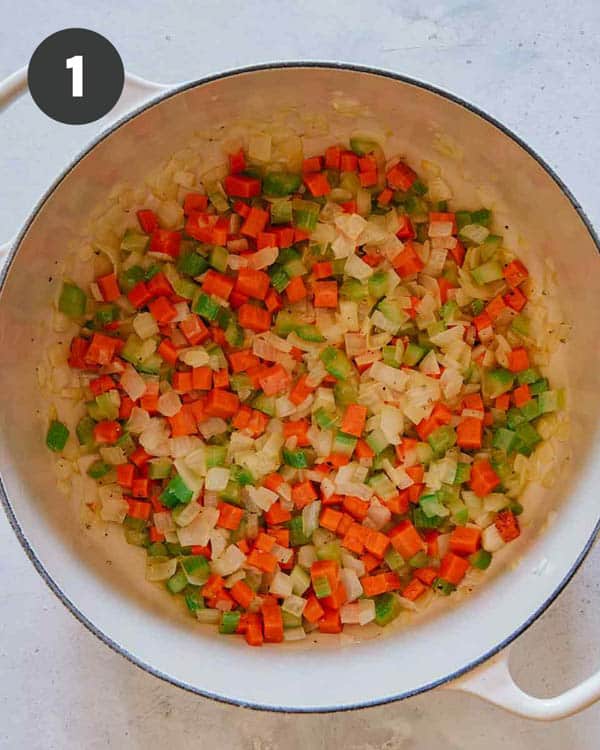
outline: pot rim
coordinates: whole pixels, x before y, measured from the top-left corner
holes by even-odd
[[[489,660],[509,645],[532,625],[560,595],[582,564],[600,530],[600,516],[583,548],[564,577],[545,601],[506,638],[479,657],[444,677],[413,689],[377,699],[345,705],[294,707],[251,702],[209,692],[164,673],[138,658],[95,626],[66,595],[54,581],[37,556],[19,523],[9,500],[0,471],[0,500],[12,528],[27,556],[45,583],[72,615],[90,632],[111,649],[142,670],[166,682],[195,694],[222,703],[262,711],[296,714],[324,713],[355,710],[387,704],[418,695],[450,682]],[[460,106],[494,126],[511,139],[539,164],[555,183],[574,208],[600,254],[600,239],[579,202],[553,168],[530,146],[519,136],[491,115],[462,98],[430,83],[388,70],[347,62],[307,61],[282,61],[263,63],[235,68],[212,74],[168,88],[132,110],[99,133],[71,161],[46,190],[34,206],[21,229],[12,242],[0,275],[0,293],[22,240],[45,203],[68,175],[97,145],[122,126],[153,106],[192,88],[245,73],[302,68],[329,69],[365,73],[402,82],[438,95]]]

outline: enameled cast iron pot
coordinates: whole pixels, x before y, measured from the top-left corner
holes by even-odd
[[[600,697],[600,672],[557,698],[541,700],[522,693],[509,676],[506,647],[544,611],[570,579],[593,543],[600,517],[597,350],[600,334],[598,240],[574,198],[547,165],[511,132],[475,108],[431,86],[390,73],[347,65],[302,63],[269,65],[226,73],[176,87],[163,87],[129,76],[123,98],[113,114],[123,118],[96,139],[58,178],[31,214],[16,240],[7,246],[0,298],[0,456],[2,501],[13,528],[28,556],[51,589],[81,622],[107,644],[146,671],[199,694],[232,703],[271,710],[330,711],[373,705],[406,697],[442,685],[469,691],[525,716],[542,719],[557,718],[575,712]],[[82,527],[79,514],[57,490],[51,457],[44,445],[44,425],[35,409],[45,413],[34,371],[41,346],[39,326],[48,315],[56,287],[47,280],[97,203],[103,201],[116,183],[126,180],[136,183],[183,145],[194,131],[269,112],[274,103],[330,118],[340,115],[340,101],[355,100],[372,123],[392,129],[400,149],[418,164],[423,157],[442,164],[459,199],[474,202],[473,185],[484,186],[498,211],[524,239],[524,258],[535,267],[543,257],[552,259],[559,279],[558,299],[574,329],[563,351],[557,377],[568,385],[571,414],[571,459],[552,489],[532,493],[522,537],[507,548],[487,583],[462,602],[421,618],[416,624],[345,645],[333,638],[258,649],[247,648],[241,639],[219,637],[169,606],[164,592],[144,582],[141,552],[125,544],[120,536]],[[0,105],[11,101],[25,89],[26,73],[22,70],[0,86]],[[457,143],[464,153],[459,163],[440,154],[440,143]],[[342,116],[348,135],[358,123]],[[544,524],[550,510],[558,514],[559,522]]]

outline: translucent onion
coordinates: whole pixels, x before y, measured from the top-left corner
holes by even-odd
[[[179,527],[184,527],[189,525],[199,514],[201,510],[201,506],[196,501],[192,500],[185,506],[181,512],[178,512],[175,522]]]
[[[206,546],[209,541],[211,532],[215,527],[219,517],[219,512],[217,508],[204,507],[197,517],[187,526],[177,530],[177,534],[179,542],[183,547],[194,546]]]
[[[286,598],[292,595],[293,584],[290,576],[278,570],[274,575],[269,588],[269,592],[279,597]]]
[[[171,390],[164,393],[159,397],[157,407],[160,414],[169,417],[173,417],[182,409],[182,403],[180,397],[175,391]]]
[[[137,371],[128,363],[123,373],[120,381],[123,388],[129,397],[134,401],[137,400],[146,393],[147,384]]]
[[[230,544],[219,558],[211,562],[211,568],[212,572],[222,576],[227,576],[239,570],[245,562],[246,558],[243,552],[234,544]]]
[[[351,602],[357,599],[363,594],[363,588],[360,582],[356,571],[350,568],[342,568],[340,572],[340,579],[344,586],[346,592],[347,602]]]
[[[159,331],[158,325],[151,313],[147,312],[148,313],[138,313],[133,319],[132,325],[135,332],[142,340],[144,340],[153,336],[158,335]]]
[[[212,467],[207,471],[205,482],[205,489],[211,491],[221,491],[225,489],[229,480],[230,474],[230,470],[225,467]]]
[[[279,252],[278,247],[265,247],[249,256],[246,257],[249,268],[259,270],[267,267],[273,264],[277,259]]]
[[[167,580],[174,575],[177,569],[177,558],[166,559],[162,557],[148,557],[146,565],[146,580],[155,582]]]

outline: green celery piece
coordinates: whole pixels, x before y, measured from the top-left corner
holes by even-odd
[[[358,302],[367,298],[368,294],[368,287],[366,284],[362,284],[359,280],[351,278],[345,278],[340,288],[340,295],[353,301]]]
[[[315,230],[320,211],[320,207],[318,203],[299,199],[294,199],[292,203],[293,211],[293,222],[296,227],[310,232]]]
[[[176,594],[181,592],[187,587],[188,583],[187,578],[183,570],[178,570],[174,575],[170,577],[166,583],[166,587],[172,594]]]
[[[545,392],[549,391],[549,383],[548,379],[544,378],[540,378],[540,379],[530,384],[529,387],[530,392],[533,396],[540,395]]]
[[[231,466],[230,475],[232,480],[243,486],[249,485],[254,483],[254,478],[249,470],[245,468],[235,465]]]
[[[67,282],[63,282],[63,284],[58,303],[58,308],[60,312],[72,318],[78,318],[84,315],[86,310],[87,300],[85,292],[78,286],[72,283]]]
[[[369,433],[366,438],[366,442],[376,455],[378,455],[384,451],[387,447],[389,443],[387,439],[381,430],[377,429]]]
[[[438,577],[433,582],[432,586],[433,590],[445,596],[449,595],[456,590],[456,586],[448,581],[442,578]]]
[[[439,517],[443,518],[449,516],[449,511],[440,501],[440,496],[438,492],[434,492],[428,494],[422,495],[419,501],[419,506],[420,508],[428,519]]]
[[[205,258],[201,256],[197,251],[194,250],[180,255],[175,266],[180,273],[193,277],[198,276],[203,273],[208,269],[209,265]]]
[[[64,423],[58,420],[53,420],[50,424],[46,436],[46,444],[49,449],[54,452],[59,452],[63,450],[69,437],[69,430]]]
[[[389,284],[388,271],[380,270],[374,273],[368,280],[368,284],[369,294],[375,299],[380,299],[386,295]]]
[[[111,471],[112,466],[101,460],[97,460],[92,464],[88,467],[87,473],[91,478],[95,479],[99,479],[105,476]]]
[[[315,325],[309,324],[298,325],[295,331],[300,338],[307,341],[316,343],[320,343],[325,341],[325,339],[322,335],[319,330]]]
[[[302,449],[291,450],[284,448],[282,450],[282,455],[284,463],[295,468],[301,469],[308,468],[308,460],[305,451],[301,450]]]
[[[481,209],[471,212],[470,219],[471,223],[489,227],[491,222],[491,211],[485,208],[481,208]]]
[[[271,284],[275,290],[279,293],[283,292],[289,283],[290,281],[290,277],[281,265],[277,264],[273,264],[270,268],[268,272],[271,280]]]
[[[201,292],[193,307],[194,312],[211,321],[216,320],[221,306],[211,297],[205,293]]]
[[[295,547],[307,544],[310,540],[304,533],[302,515],[297,515],[290,519],[290,520],[287,524],[290,534],[290,546]]]
[[[119,319],[120,315],[120,310],[116,305],[108,304],[98,305],[94,315],[94,323],[100,328]]]
[[[387,345],[382,348],[382,356],[384,364],[397,368],[401,367],[400,366],[400,362],[396,359],[396,346]]]
[[[459,211],[455,212],[456,224],[459,232],[463,227],[473,223],[470,212],[466,211]]]
[[[240,621],[241,614],[239,610],[232,611],[224,611],[221,617],[221,621],[219,625],[219,633],[224,634],[234,634],[236,631]]]
[[[219,467],[225,465],[227,454],[227,447],[220,445],[207,445],[205,448],[205,459],[207,468]]]
[[[329,374],[339,379],[347,379],[353,374],[353,367],[345,353],[333,347],[329,346],[320,353],[320,358]]]
[[[217,246],[213,246],[209,255],[209,264],[216,270],[223,273],[227,270],[227,265],[229,254],[225,247]]]
[[[299,627],[302,625],[302,617],[300,616],[298,617],[287,611],[282,611],[282,620],[284,629]]]
[[[486,570],[489,566],[491,562],[492,558],[492,554],[486,550],[481,549],[469,556],[469,561],[473,567],[482,570]]]
[[[375,622],[382,627],[388,624],[398,617],[402,608],[398,597],[390,592],[374,597],[375,605]]]
[[[430,561],[425,551],[421,550],[408,560],[409,567],[418,568],[424,567],[428,565]]]
[[[357,156],[364,156],[371,153],[376,150],[380,150],[378,144],[374,141],[370,139],[358,136],[350,138],[350,148]]]
[[[317,576],[312,581],[313,585],[313,589],[316,597],[320,599],[330,596],[332,593],[331,585],[327,576]]]
[[[497,369],[484,373],[484,385],[486,393],[490,399],[494,399],[511,389],[514,381],[514,375],[508,370],[504,368],[497,368]]]
[[[276,408],[276,402],[274,397],[268,396],[261,392],[256,396],[252,402],[252,407],[266,414],[267,416],[274,417]]]
[[[221,307],[218,313],[216,320],[217,325],[224,330],[225,330],[233,318],[232,319],[232,314],[227,308]]]
[[[242,507],[241,490],[241,484],[229,480],[224,490],[219,493],[219,498],[229,503]]]
[[[145,270],[140,266],[136,265],[129,268],[119,274],[119,286],[124,293],[128,293],[137,284],[145,279]]]
[[[519,385],[528,384],[530,385],[534,383],[539,380],[541,376],[537,370],[533,368],[529,368],[522,371],[517,374],[517,381]]]
[[[446,324],[454,318],[459,309],[457,303],[453,300],[449,300],[441,306],[440,310],[440,314]]]
[[[440,516],[436,516],[428,517],[424,512],[420,506],[413,506],[411,512],[413,524],[418,528],[438,528],[443,525],[445,519]]]
[[[150,236],[131,228],[125,230],[120,246],[120,250],[127,253],[136,252],[144,253],[148,247]]]
[[[262,186],[264,194],[270,197],[284,197],[296,192],[299,188],[302,182],[301,175],[287,172],[272,172],[265,175]]]
[[[485,306],[485,302],[480,299],[474,299],[471,303],[471,311],[474,316],[476,316],[483,312]]]
[[[126,542],[132,546],[147,547],[149,543],[149,533],[147,528],[137,529],[127,528],[124,522],[124,531]]]
[[[148,469],[148,477],[151,479],[166,479],[170,474],[172,466],[172,462],[169,458],[165,457],[163,458],[158,458],[150,460],[147,465]]]
[[[94,434],[93,436],[95,421],[89,416],[84,416],[79,421],[76,427],[76,434],[80,445],[85,446],[91,446],[94,442]]]
[[[147,555],[150,557],[169,557],[167,548],[165,544],[160,542],[156,542],[149,545],[147,549]]]
[[[339,540],[335,540],[318,548],[316,553],[319,560],[333,560],[340,563],[341,557],[341,548]]]
[[[333,453],[351,456],[355,448],[358,441],[358,438],[339,431],[338,431],[335,436],[333,443],[332,450]]]
[[[507,454],[513,451],[518,442],[518,435],[512,430],[500,427],[494,433],[492,444],[493,447],[506,452]]]
[[[510,408],[507,413],[506,417],[506,421],[507,425],[511,430],[515,430],[517,426],[527,421],[522,413],[521,409],[514,408]]]
[[[232,319],[227,325],[224,335],[227,342],[230,346],[237,348],[242,347],[244,340],[244,336],[243,329]]]
[[[434,453],[438,457],[442,457],[456,442],[456,431],[449,425],[442,425],[431,433],[428,437],[428,441]]]
[[[145,270],[145,280],[148,281],[154,277],[154,276],[163,271],[163,264],[153,264]]]
[[[184,596],[186,605],[191,614],[195,614],[199,610],[204,608],[204,599],[200,592],[200,588],[184,594]]]
[[[230,384],[231,388],[234,392],[238,393],[243,390],[252,389],[252,384],[249,377],[244,373],[237,373],[230,376]]]
[[[335,414],[331,414],[326,411],[324,407],[320,407],[313,415],[313,417],[317,423],[320,428],[326,430],[335,427],[339,420]]]
[[[334,386],[334,396],[336,404],[337,405],[344,408],[357,401],[358,397],[358,390],[355,381],[350,379],[348,380],[337,380]]]
[[[558,411],[565,408],[566,399],[565,398],[565,393],[563,389],[556,390],[547,390],[540,393],[538,399],[540,413],[548,413]]]
[[[193,491],[189,489],[180,475],[177,475],[172,478],[160,496],[160,499],[163,504],[170,508],[174,507],[180,503],[183,504],[189,503],[193,496]]]
[[[416,366],[420,360],[424,357],[427,351],[425,347],[420,346],[412,342],[410,342],[405,349],[402,362],[406,365],[412,367]]]
[[[458,485],[464,483],[470,479],[470,464],[459,462],[457,466],[456,474],[454,480],[454,484]]]
[[[190,555],[180,557],[180,562],[182,569],[189,577],[198,580],[194,580],[194,585],[199,585],[207,581],[211,572],[208,560],[202,555]]]
[[[510,328],[512,331],[523,338],[529,338],[530,332],[529,328],[530,324],[529,318],[524,314],[519,314],[513,318]]]
[[[287,199],[285,200],[278,200],[271,203],[271,223],[275,225],[280,224],[286,224],[291,223],[293,218],[292,201]]]
[[[542,413],[540,407],[538,398],[533,398],[525,403],[520,409],[522,415],[527,422],[529,422],[538,417]]]
[[[397,551],[394,547],[390,545],[387,550],[384,556],[384,560],[385,562],[391,570],[396,571],[404,567],[405,563],[404,559]]]
[[[542,439],[540,435],[530,423],[526,422],[518,426],[516,432],[520,442],[517,448],[518,452],[528,455],[532,452],[533,449]]]
[[[471,270],[471,275],[476,284],[483,285],[503,278],[503,270],[501,264],[496,261],[491,260]]]

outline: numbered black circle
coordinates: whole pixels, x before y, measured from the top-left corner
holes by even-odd
[[[47,115],[53,119],[66,124],[83,124],[93,122],[108,113],[118,101],[124,85],[124,69],[120,55],[110,41],[96,32],[81,28],[71,28],[59,31],[46,38],[36,49],[30,61],[28,71],[28,83],[31,94],[38,107]]]

